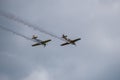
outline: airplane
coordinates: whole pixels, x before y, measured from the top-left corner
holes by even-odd
[[[50,39],[43,41],[39,39],[38,38],[37,40],[38,36],[33,35],[32,39],[36,42],[38,43],[33,44],[32,47],[40,45],[44,45],[42,46],[46,47],[46,43],[50,42],[52,40]]]
[[[60,45],[63,46],[70,44],[75,45],[77,44],[74,42],[81,40],[81,38],[79,38],[72,40],[66,37],[68,36],[63,34],[62,37],[62,38],[67,42]]]

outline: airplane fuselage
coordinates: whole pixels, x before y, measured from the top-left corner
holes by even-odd
[[[68,39],[69,38],[65,38],[66,42],[73,45],[76,45],[74,40]]]

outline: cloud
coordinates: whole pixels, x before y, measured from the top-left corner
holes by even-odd
[[[0,80],[9,80],[8,76],[1,74],[0,75]]]
[[[43,69],[39,71],[36,70],[34,71],[29,75],[27,76],[23,79],[21,80],[50,80],[49,77],[49,75],[47,71]]]
[[[2,74],[7,75],[5,77],[8,77],[8,80],[14,80],[18,79],[18,80],[27,75],[31,72],[33,67],[32,63],[31,63],[28,61],[26,61],[28,60],[22,57],[21,58],[19,54],[18,56],[17,52],[16,54],[8,52],[0,52],[0,65],[1,63],[0,70],[0,74]],[[4,78],[4,76],[2,77]]]
[[[0,42],[0,74],[3,75],[2,79],[17,80],[108,80],[108,76],[113,80],[115,80],[119,76],[119,64],[120,59],[119,55],[120,52],[119,47],[120,47],[119,43],[120,39],[119,35],[120,31],[119,25],[120,27],[119,0],[113,0],[76,0],[51,0],[53,1],[47,0],[42,1],[38,0],[19,0],[21,1],[13,0],[6,0],[4,7],[3,5],[5,11],[9,13],[9,12],[14,14],[24,20],[33,24],[39,25],[41,24],[44,26],[39,26],[60,36],[64,33],[68,35],[72,39],[77,37],[81,37],[83,39],[78,43],[77,47],[70,45],[63,47],[58,46],[63,43],[53,39],[53,43],[45,48],[40,47],[42,46],[35,47],[31,47],[29,41],[22,40],[22,37],[15,37],[4,31],[0,31],[1,35]],[[4,17],[0,19],[1,24],[4,23],[8,27],[13,29],[16,31],[22,31],[26,35],[31,35],[35,33],[39,34],[40,39],[45,37],[48,38],[52,38],[47,35],[43,35],[34,30],[27,28],[23,25],[16,24],[12,21],[5,20]],[[44,68],[35,69],[39,67],[41,66]],[[14,25],[14,28],[11,26]],[[20,44],[20,46],[17,45]]]

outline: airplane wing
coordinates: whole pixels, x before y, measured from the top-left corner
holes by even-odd
[[[31,46],[35,47],[34,46],[42,45],[39,43],[34,44]]]
[[[73,42],[75,42],[81,40],[81,38],[80,38],[73,40]]]
[[[64,46],[69,44],[71,43],[65,43],[61,44],[61,46]]]
[[[42,44],[52,41],[50,39],[48,40],[43,41],[40,43],[44,43]]]

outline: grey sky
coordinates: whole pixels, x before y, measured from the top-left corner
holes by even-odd
[[[13,21],[4,17],[0,16],[0,24],[8,28],[23,34],[31,38],[33,34],[38,34],[39,38],[43,40],[48,39],[52,39],[53,41],[49,43],[45,49],[43,46],[33,47],[30,46],[35,42],[30,41],[6,31],[0,29],[0,80],[120,80],[120,52],[119,47],[120,49],[120,35],[119,37],[120,31],[120,4],[120,0],[0,0],[0,10],[10,13],[19,17],[27,22],[32,23],[30,24],[36,25],[60,37],[62,34],[66,34],[73,39],[81,36],[82,40],[77,43],[77,47],[70,45],[61,48],[60,44],[64,42],[60,40],[32,29],[22,24]]]

